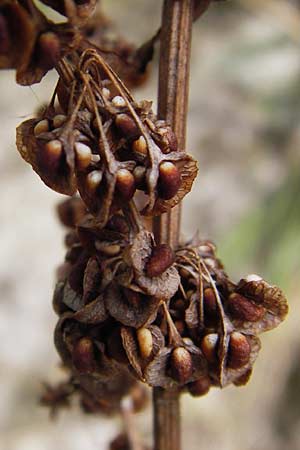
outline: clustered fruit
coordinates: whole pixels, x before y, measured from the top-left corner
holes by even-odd
[[[168,123],[157,118],[151,108],[151,102],[135,100],[123,81],[132,86],[143,79],[146,66],[152,56],[154,43],[159,34],[139,49],[130,46],[120,38],[111,44],[104,30],[99,33],[99,23],[109,28],[109,23],[100,12],[93,21],[87,21],[96,6],[96,0],[41,0],[69,19],[63,24],[54,24],[40,11],[32,0],[3,1],[0,6],[0,68],[15,68],[19,84],[38,83],[48,70],[55,67],[59,78],[49,104],[17,128],[17,149],[49,188],[70,197],[58,206],[58,215],[67,232],[65,240],[67,251],[64,262],[57,271],[57,282],[53,298],[53,307],[59,317],[55,332],[55,345],[70,379],[54,388],[46,384],[42,401],[55,414],[59,407],[68,406],[72,395],[78,394],[83,411],[110,414],[122,410],[123,397],[130,397],[134,410],[139,411],[145,404],[146,396],[143,384],[166,389],[176,389],[201,397],[212,387],[239,386],[247,383],[260,348],[258,334],[276,327],[286,317],[288,306],[282,291],[256,275],[250,275],[235,284],[230,280],[217,256],[214,244],[197,237],[173,250],[167,243],[157,243],[141,217],[165,214],[179,203],[190,190],[197,173],[197,162],[178,146],[176,136]],[[127,435],[121,434],[111,445],[112,450],[130,448]],[[212,0],[195,1],[195,18],[203,13]],[[101,43],[105,44],[105,53],[100,50]]]
[[[58,281],[53,302],[55,310],[60,317],[55,334],[56,346],[64,363],[78,380],[81,391],[86,392],[86,379],[102,384],[123,374],[118,393],[120,402],[123,395],[128,395],[131,385],[126,386],[126,376],[146,383],[150,386],[170,389],[176,387],[197,397],[206,394],[211,387],[224,387],[230,384],[244,385],[248,380],[260,348],[258,334],[276,327],[284,318],[287,312],[287,302],[280,289],[270,285],[257,275],[251,275],[235,284],[230,280],[216,254],[215,246],[210,241],[202,241],[197,238],[178,248],[175,254],[167,244],[156,245],[151,234],[137,221],[137,211],[129,209],[111,216],[104,228],[98,228],[96,218],[86,211],[83,201],[75,197],[62,203],[58,210],[62,223],[70,229],[66,237],[67,253],[65,261],[58,271]],[[99,391],[98,401],[103,402],[110,393]]]

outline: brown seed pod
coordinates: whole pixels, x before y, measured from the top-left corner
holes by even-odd
[[[208,316],[213,317],[217,314],[217,304],[214,290],[213,289],[209,287],[209,288],[204,289],[203,298],[204,296],[204,311]]]
[[[228,351],[228,356],[227,363],[229,368],[238,369],[244,366],[248,363],[250,357],[251,349],[250,343],[248,341],[246,336],[241,333],[237,332],[233,332],[230,336]]]
[[[171,162],[166,161],[161,164],[159,168],[159,173],[158,188],[160,197],[165,200],[168,200],[174,197],[178,191],[181,183],[181,177],[180,172],[177,168],[176,165]]]
[[[264,316],[265,312],[265,308],[255,304],[243,296],[236,293],[232,293],[228,299],[228,307],[229,311],[235,319],[238,319],[242,321],[256,322],[260,320]]]
[[[193,382],[188,384],[187,388],[190,394],[194,397],[198,397],[206,395],[209,391],[211,386],[211,381],[209,377],[210,376],[205,375]]]
[[[173,351],[170,357],[170,373],[173,379],[174,379],[181,384],[185,384],[191,377],[193,372],[193,365],[191,356],[189,352],[183,347],[176,347]]]
[[[150,278],[159,276],[174,263],[175,257],[174,253],[170,246],[166,244],[161,244],[154,247],[151,255],[145,267],[146,273]]]
[[[82,374],[87,373],[91,373],[95,371],[96,367],[93,342],[89,337],[83,337],[77,341],[74,346],[72,354],[72,360],[75,367],[78,372]]]

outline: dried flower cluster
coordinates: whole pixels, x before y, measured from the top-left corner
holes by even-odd
[[[131,386],[125,384],[126,375],[153,386],[159,386],[167,389],[177,386],[196,396],[206,394],[211,386],[244,385],[248,380],[260,347],[259,333],[275,328],[284,318],[287,312],[287,302],[279,288],[270,285],[256,275],[249,276],[235,284],[229,280],[211,242],[196,239],[178,249],[175,255],[167,244],[155,245],[151,233],[142,228],[136,220],[137,211],[129,209],[122,214],[114,214],[104,228],[99,228],[95,219],[84,211],[84,205],[77,197],[60,204],[59,213],[62,222],[71,229],[66,237],[67,253],[65,262],[59,270],[59,278],[54,297],[54,308],[60,317],[55,334],[56,346],[64,362],[81,384],[81,380],[112,380],[122,372],[122,381],[119,387],[120,401]],[[103,400],[108,393],[102,391],[98,401]]]
[[[47,387],[41,403],[51,406],[53,415],[60,406],[67,406],[73,393],[79,394],[82,408],[87,412],[113,413],[122,409],[122,398],[130,395],[135,411],[142,408],[147,397],[140,381],[153,387],[174,388],[199,396],[206,394],[211,386],[222,387],[232,384],[239,386],[247,383],[260,348],[259,334],[275,327],[285,318],[288,309],[286,299],[279,288],[272,286],[256,275],[249,276],[235,284],[228,277],[212,243],[195,238],[175,249],[164,243],[157,244],[142,220],[142,216],[154,216],[170,211],[190,191],[197,172],[197,162],[179,147],[173,129],[163,120],[158,120],[148,101],[135,101],[125,84],[132,86],[142,82],[158,33],[138,50],[120,38],[111,42],[106,31],[112,24],[99,12],[89,21],[97,0],[41,0],[45,4],[67,17],[66,23],[56,24],[52,22],[40,11],[32,0],[4,1],[0,5],[0,68],[16,68],[17,82],[24,84],[38,83],[48,70],[55,68],[60,76],[48,106],[38,112],[35,118],[23,122],[17,129],[17,146],[21,155],[51,189],[71,197],[59,206],[58,213],[61,221],[68,230],[65,241],[67,249],[65,260],[58,271],[53,306],[59,317],[55,332],[55,345],[70,376],[69,380],[55,388]],[[120,435],[111,445],[112,450],[130,448],[127,435]],[[195,3],[194,15],[196,20],[207,8],[212,0],[200,0]]]

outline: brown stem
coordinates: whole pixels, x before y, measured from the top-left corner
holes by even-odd
[[[159,77],[158,117],[167,120],[177,135],[179,149],[185,149],[187,108],[188,104],[189,78],[189,67],[192,27],[193,13],[193,0],[165,0],[163,11],[161,38]],[[158,242],[166,242],[175,248],[178,244],[180,224],[181,210],[180,206],[174,208],[168,213],[154,219],[153,224],[153,231]]]
[[[191,44],[194,0],[164,0],[161,34],[159,77],[158,117],[168,121],[176,133],[180,150],[185,148],[187,108],[188,104],[189,76],[189,67]],[[179,390],[168,391],[160,388],[154,388],[153,392],[154,436],[154,450],[180,450],[181,446],[180,415]],[[169,212],[153,220],[153,230],[157,243],[168,243],[175,249],[178,245],[180,230],[181,209],[180,204]]]

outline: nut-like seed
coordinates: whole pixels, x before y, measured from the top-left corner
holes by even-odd
[[[95,241],[95,248],[100,252],[108,256],[115,256],[120,253],[121,248],[119,244],[112,244],[107,242],[99,241]]]
[[[150,330],[146,328],[141,328],[137,330],[137,338],[139,346],[139,350],[141,355],[143,359],[147,359],[151,354],[153,349],[153,338]]]
[[[56,130],[56,128],[60,128],[65,122],[67,118],[66,116],[62,114],[57,114],[53,119],[53,126]]]
[[[256,305],[246,298],[241,295],[236,293],[232,293],[229,297],[228,302],[228,307],[230,312],[235,319],[252,322],[256,322],[260,320],[265,314],[265,310],[262,306]]]
[[[34,135],[37,136],[41,134],[41,133],[48,132],[49,130],[49,123],[47,119],[42,119],[44,120],[39,121],[34,128]]]
[[[199,397],[207,394],[211,386],[211,382],[209,377],[204,375],[197,380],[193,382],[188,384],[188,389],[191,395],[195,397]]]
[[[209,315],[210,317],[215,316],[215,315],[217,312],[217,304],[215,294],[213,289],[211,288],[206,288],[204,291],[204,306],[205,314]]]
[[[153,248],[152,253],[147,263],[145,268],[147,276],[151,278],[159,276],[173,264],[175,259],[174,253],[170,246],[166,244],[160,244]]]
[[[130,138],[135,136],[139,134],[139,130],[133,118],[127,114],[124,113],[116,115],[115,123],[118,128],[126,137]]]
[[[181,176],[179,171],[175,165],[171,162],[166,161],[161,164],[159,168],[159,173],[158,188],[160,197],[166,200],[168,200],[174,197],[178,191],[181,183]]]
[[[183,347],[178,347],[173,350],[170,359],[170,371],[172,378],[182,384],[186,383],[192,375],[193,371],[193,365],[191,356],[189,352]]]
[[[41,164],[43,166],[51,172],[55,171],[57,170],[61,160],[61,158],[63,151],[62,143],[58,140],[54,140],[47,142],[44,146],[38,156]]]
[[[167,126],[159,129],[159,133],[163,136],[163,149],[162,149],[164,153],[168,153],[170,152],[177,151],[178,147],[177,137],[171,128],[172,127]]]
[[[100,184],[102,180],[103,174],[101,171],[95,170],[89,173],[86,178],[86,184],[88,189],[92,192],[94,192]]]
[[[206,359],[211,363],[215,362],[217,357],[217,350],[218,338],[219,340],[218,334],[214,333],[210,333],[212,334],[208,334],[202,339],[200,347]]]
[[[125,107],[126,105],[126,103],[124,99],[122,98],[124,97],[119,96],[115,96],[112,100],[112,104],[116,107]]]
[[[116,186],[120,195],[121,196],[123,200],[129,201],[133,196],[135,192],[135,180],[133,175],[129,170],[125,169],[120,169],[117,173]]]
[[[54,33],[49,31],[41,34],[38,40],[36,53],[37,52],[38,63],[40,67],[41,67],[45,70],[49,70],[53,68],[56,64],[60,58],[61,47],[59,37]]]
[[[89,165],[91,161],[92,152],[90,147],[80,142],[76,142],[75,145],[76,157],[77,169],[80,170],[85,170]]]
[[[90,373],[94,371],[96,366],[95,359],[93,344],[92,340],[88,337],[84,337],[79,339],[74,346],[72,356],[73,363],[75,367],[79,373]]]
[[[10,47],[11,43],[10,35],[7,22],[6,22],[5,18],[1,13],[0,15],[0,37],[1,35],[0,42],[0,54],[2,55],[9,52]]]
[[[147,156],[148,152],[146,141],[144,137],[142,136],[139,137],[139,138],[132,143],[132,147],[133,151],[137,153],[143,157]]]
[[[251,351],[251,347],[249,342],[245,335],[241,333],[237,332],[233,332],[230,337],[229,345],[228,350],[228,358],[227,363],[230,368],[237,369],[242,367],[246,365],[249,361]]]

